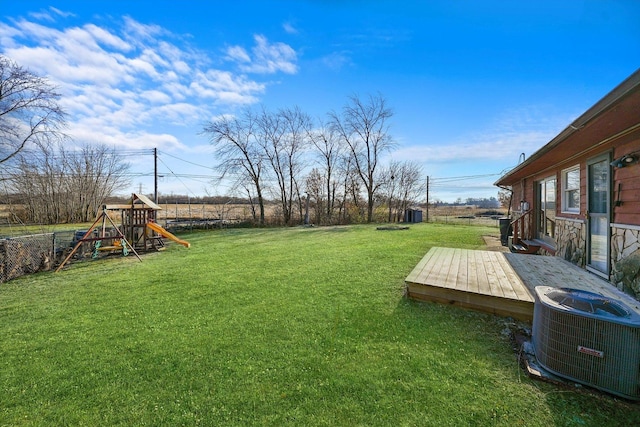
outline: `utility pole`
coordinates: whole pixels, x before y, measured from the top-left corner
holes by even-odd
[[[431,177],[427,176],[426,183],[426,222],[429,222],[429,192],[430,178]]]
[[[310,194],[306,193],[305,216],[304,217],[304,225],[309,225],[309,195]]]
[[[157,157],[157,148],[153,148],[154,158],[154,203],[158,204],[158,178]]]

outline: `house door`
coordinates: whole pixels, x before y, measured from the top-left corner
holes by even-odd
[[[553,176],[537,182],[537,195],[536,226],[536,234],[537,238],[546,242],[553,247],[555,247],[556,215],[556,177]]]
[[[609,271],[609,259],[610,237],[609,227],[610,217],[610,160],[608,155],[590,160],[587,164],[587,203],[588,207],[587,216],[587,269],[608,277]]]

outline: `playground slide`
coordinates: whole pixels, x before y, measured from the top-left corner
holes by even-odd
[[[180,239],[156,223],[149,222],[145,225],[149,228],[153,230],[162,236],[171,240],[188,248],[190,247],[190,243],[186,241]]]

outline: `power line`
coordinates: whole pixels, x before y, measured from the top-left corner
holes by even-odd
[[[214,168],[209,166],[205,166],[194,162],[183,159],[165,152],[161,151],[158,152],[162,154],[173,158],[180,161],[196,166],[204,168],[210,170],[214,171],[216,169]]]
[[[191,191],[191,190],[180,178],[180,177],[171,170],[162,159],[159,159],[162,164],[169,170],[172,175],[176,177],[185,188],[186,189],[188,193],[190,193],[195,197],[197,197],[195,193]]]
[[[501,174],[499,173],[493,173],[491,174],[472,175],[466,176],[448,177],[444,178],[440,178],[432,177],[431,179],[439,183],[443,183],[459,181],[469,180],[490,177],[494,176],[498,176]]]
[[[66,158],[71,157],[76,157],[85,156],[90,153],[88,153],[82,150],[72,150],[66,151],[62,154],[48,154],[33,149],[29,149],[25,148],[25,149],[20,150],[20,154],[39,156],[57,160]],[[127,149],[123,150],[115,149],[109,149],[108,152],[114,154],[126,156],[130,156],[153,155],[153,149]]]

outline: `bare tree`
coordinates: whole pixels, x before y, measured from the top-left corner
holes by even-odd
[[[416,204],[425,190],[425,186],[423,182],[421,166],[417,163],[412,161],[392,161],[383,170],[381,177],[381,192],[386,200],[388,211],[388,222],[398,222],[409,207]]]
[[[247,107],[239,117],[222,116],[210,122],[204,126],[203,133],[208,135],[210,141],[215,148],[216,154],[220,160],[218,167],[221,171],[222,177],[229,175],[235,179],[236,183],[243,182],[248,178],[255,190],[259,211],[259,224],[265,224],[265,212],[262,177],[264,159],[262,150],[256,139],[256,118],[254,113]]]
[[[0,164],[6,162],[14,157],[31,142],[42,144],[61,136],[61,130],[65,123],[65,115],[58,103],[60,96],[46,79],[38,76],[25,69],[7,57],[0,55]]]
[[[289,204],[286,180],[285,160],[281,153],[284,142],[285,127],[281,116],[270,112],[263,108],[256,121],[257,135],[257,142],[261,147],[263,155],[271,167],[268,174],[274,179],[277,189],[275,196],[280,200],[279,210],[282,215],[284,224],[288,223],[290,216]]]
[[[386,196],[388,208],[388,222],[392,222],[396,216],[393,213],[393,208],[396,201],[394,198],[396,193],[399,181],[394,178],[399,175],[400,169],[400,162],[395,161],[391,161],[387,167],[383,169],[381,176],[382,185],[381,186],[382,191]]]
[[[334,112],[330,114],[332,127],[346,144],[353,160],[356,171],[367,192],[367,222],[372,222],[375,199],[375,194],[380,184],[377,171],[382,154],[393,148],[395,144],[389,132],[388,120],[392,117],[393,113],[386,105],[386,101],[381,95],[369,96],[368,102],[363,102],[357,95],[353,95],[345,105],[340,116]]]
[[[246,199],[248,200],[251,212],[251,216],[254,223],[259,222],[259,207],[257,207],[257,198],[254,193],[255,189],[255,186],[250,178],[244,177],[246,178],[235,183],[234,189],[238,189],[240,194],[246,195]]]
[[[395,175],[395,180],[397,184],[397,194],[395,207],[396,215],[396,221],[398,221],[404,213],[408,210],[410,206],[418,203],[426,189],[422,173],[422,169],[420,165],[413,161],[406,161],[400,163],[398,170]]]
[[[498,201],[499,203],[501,208],[507,209],[510,207],[512,198],[512,191],[505,188],[501,188],[498,192]]]
[[[307,151],[309,144],[308,133],[312,126],[312,121],[309,115],[299,109],[301,108],[297,107],[282,109],[277,113],[282,117],[285,128],[285,134],[284,155],[286,163],[287,177],[287,185],[290,196],[289,211],[292,212],[292,202],[293,198],[297,201],[298,213],[301,219],[303,216],[303,200],[300,182],[304,168],[306,167],[306,161],[304,155]]]
[[[65,191],[68,209],[67,214],[70,221],[77,219],[83,222],[92,220],[100,210],[106,198],[129,184],[129,180],[126,176],[129,166],[115,150],[104,145],[85,144],[81,146],[79,150],[71,151],[66,150],[61,145],[58,151],[64,161],[65,179],[62,187]]]
[[[317,176],[313,179],[323,178],[324,191],[320,193],[326,197],[324,212],[327,223],[331,223],[336,201],[337,186],[338,164],[343,153],[338,136],[328,124],[320,122],[319,126],[309,131],[308,137],[315,148],[318,155],[318,162],[321,167],[320,171],[317,171]],[[317,200],[317,204],[321,204],[322,200]]]
[[[258,122],[260,137],[260,143],[268,160],[275,178],[284,224],[291,224],[293,219],[293,201],[297,200],[299,214],[302,216],[302,198],[300,192],[299,180],[305,165],[303,155],[308,144],[307,135],[311,125],[311,118],[297,107],[290,109],[281,109],[276,114],[263,110]]]
[[[26,222],[45,224],[53,224],[62,222],[62,215],[61,196],[57,191],[60,186],[55,184],[61,181],[63,174],[63,170],[50,149],[40,146],[40,150],[34,151],[28,156],[18,156],[15,161],[16,165],[12,170],[10,178],[14,193],[20,195],[25,211],[25,217],[21,219]]]
[[[344,155],[342,158],[340,169],[342,170],[342,195],[343,195],[340,208],[341,223],[349,223],[352,219],[352,213],[356,213],[358,218],[364,218],[364,213],[363,204],[361,200],[361,188],[360,186],[361,180],[352,160],[352,157]]]
[[[326,213],[323,206],[327,199],[324,186],[324,178],[321,172],[317,168],[313,168],[307,176],[306,179],[305,185],[307,196],[314,200],[313,208],[315,221],[314,219],[313,223],[320,224],[324,222]]]
[[[32,150],[27,155],[23,152],[17,156],[17,165],[11,177],[14,190],[23,196],[27,215],[26,220],[43,224],[70,222],[86,222],[94,219],[107,196],[128,184],[126,173],[129,167],[114,150],[101,145],[84,145],[77,150],[70,151],[61,144],[56,145],[38,145],[38,150]]]

